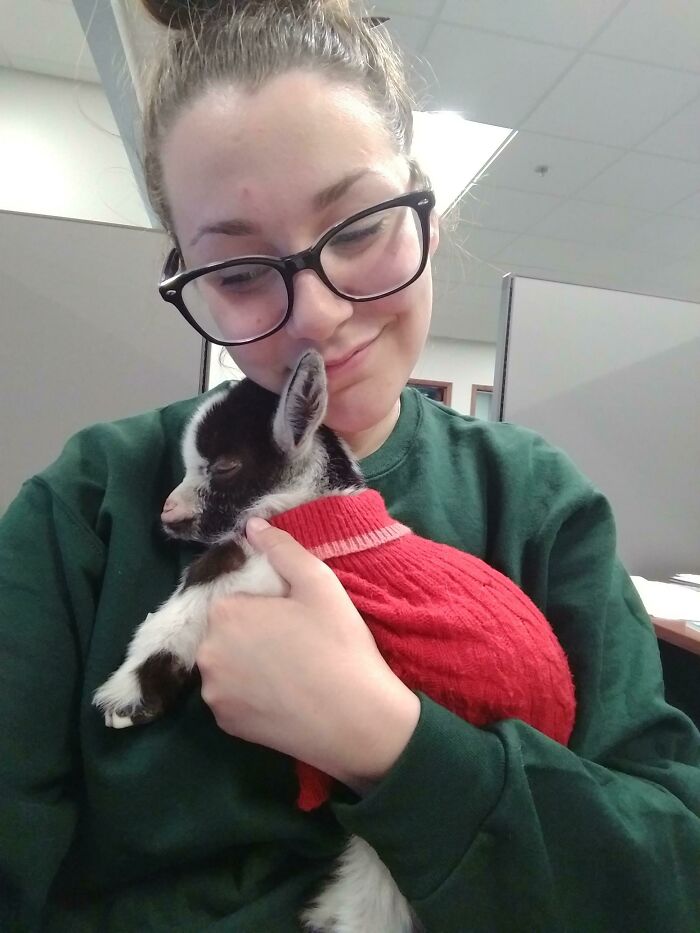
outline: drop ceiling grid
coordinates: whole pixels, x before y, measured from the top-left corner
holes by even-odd
[[[525,130],[522,138],[531,160],[529,179],[518,156],[519,136],[503,154],[504,169],[497,160],[474,194],[481,201],[478,217],[471,206],[466,214],[478,228],[479,239],[519,229],[519,236],[509,238],[500,251],[482,257],[509,270],[517,258],[526,257],[524,268],[557,269],[562,276],[603,279],[610,284],[625,281],[627,287],[634,288],[633,280],[646,288],[687,289],[699,281],[686,264],[694,258],[697,237],[691,235],[691,227],[673,214],[697,216],[700,200],[700,185],[691,162],[700,163],[700,146],[688,147],[678,156],[684,133],[692,140],[698,125],[694,119],[700,100],[694,69],[660,67],[658,61],[643,62],[638,54],[615,54],[617,47],[608,45],[603,56],[597,46],[608,35],[620,35],[614,28],[618,15],[639,3],[635,0],[609,5],[608,15],[578,48],[578,54],[538,99],[532,98],[529,113],[523,119],[524,126],[584,58],[588,49],[596,48],[596,59],[613,68],[647,78],[653,89],[654,81],[663,81],[677,96],[657,94],[658,108],[654,121],[648,121],[623,141],[604,136],[584,144],[569,131],[563,132],[553,122],[541,121],[537,131]],[[534,175],[535,165],[549,160],[532,158],[539,146],[546,150],[548,143],[556,148],[569,145],[572,154],[587,144],[598,157],[598,169],[583,177],[578,165],[578,184],[548,190],[547,179]],[[654,181],[621,198],[631,203],[615,204],[605,186],[605,178],[625,178],[626,158],[634,154],[638,163],[643,154],[662,154],[667,160],[655,163]],[[676,260],[675,277],[648,269],[654,255]],[[465,34],[458,22],[452,24],[452,44],[458,48]],[[436,26],[426,44],[435,61],[445,60],[435,47]],[[439,25],[445,28],[456,5],[447,1]],[[559,182],[567,167],[560,161],[552,165],[551,177]],[[532,222],[528,225],[525,192],[534,195],[541,194],[533,200]],[[664,145],[666,125],[675,133],[674,146]],[[463,298],[477,298],[472,286],[465,283]],[[477,7],[484,12],[486,4],[460,3],[461,10]],[[506,28],[498,31],[512,40],[521,37]],[[471,28],[466,29],[473,40],[486,30]],[[510,197],[513,215],[508,221],[504,206]],[[440,274],[457,277],[448,263]],[[469,100],[465,92],[461,110],[469,111]],[[584,230],[577,221],[584,215],[588,222]],[[640,99],[648,96],[643,87],[638,89]],[[559,103],[559,110],[565,110],[566,101]],[[521,81],[516,73],[510,82]],[[446,317],[452,317],[451,309],[446,309]]]

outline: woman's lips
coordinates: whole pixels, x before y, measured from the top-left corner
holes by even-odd
[[[331,378],[337,375],[348,371],[361,363],[369,347],[374,343],[377,338],[375,337],[339,359],[332,361],[324,360],[327,377]]]

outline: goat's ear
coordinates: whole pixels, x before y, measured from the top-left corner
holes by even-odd
[[[289,456],[295,457],[304,453],[307,449],[314,433],[320,425],[326,412],[327,402],[327,389],[324,363],[320,355],[315,350],[309,350],[301,356],[293,373],[281,395],[273,423],[273,437],[279,448]]]

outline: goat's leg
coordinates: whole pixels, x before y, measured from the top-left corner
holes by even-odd
[[[93,703],[103,711],[106,725],[115,728],[123,728],[147,722],[159,716],[170,705],[192,674],[197,650],[206,630],[207,610],[212,588],[206,584],[178,589],[156,612],[149,614],[136,631],[129,646],[125,661],[94,694]]]
[[[95,693],[93,703],[103,711],[107,727],[122,728],[147,722],[159,716],[179,692],[192,673],[198,649],[206,631],[208,604],[213,597],[231,595],[238,592],[278,596],[286,595],[289,587],[274,570],[265,556],[252,550],[248,545],[229,542],[210,549],[188,568],[178,589],[156,612],[149,615],[136,631],[129,646],[125,662]]]
[[[419,933],[423,928],[406,900],[400,892],[392,876],[373,848],[359,837],[352,837],[338,862],[332,879],[321,892],[312,905],[304,911],[301,918],[305,929],[311,933],[366,933],[373,931],[384,933]]]

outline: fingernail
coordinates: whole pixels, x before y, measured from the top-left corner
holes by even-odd
[[[253,532],[254,534],[262,531],[270,527],[269,523],[265,520],[259,517],[253,517],[248,520],[246,527],[246,532]]]

